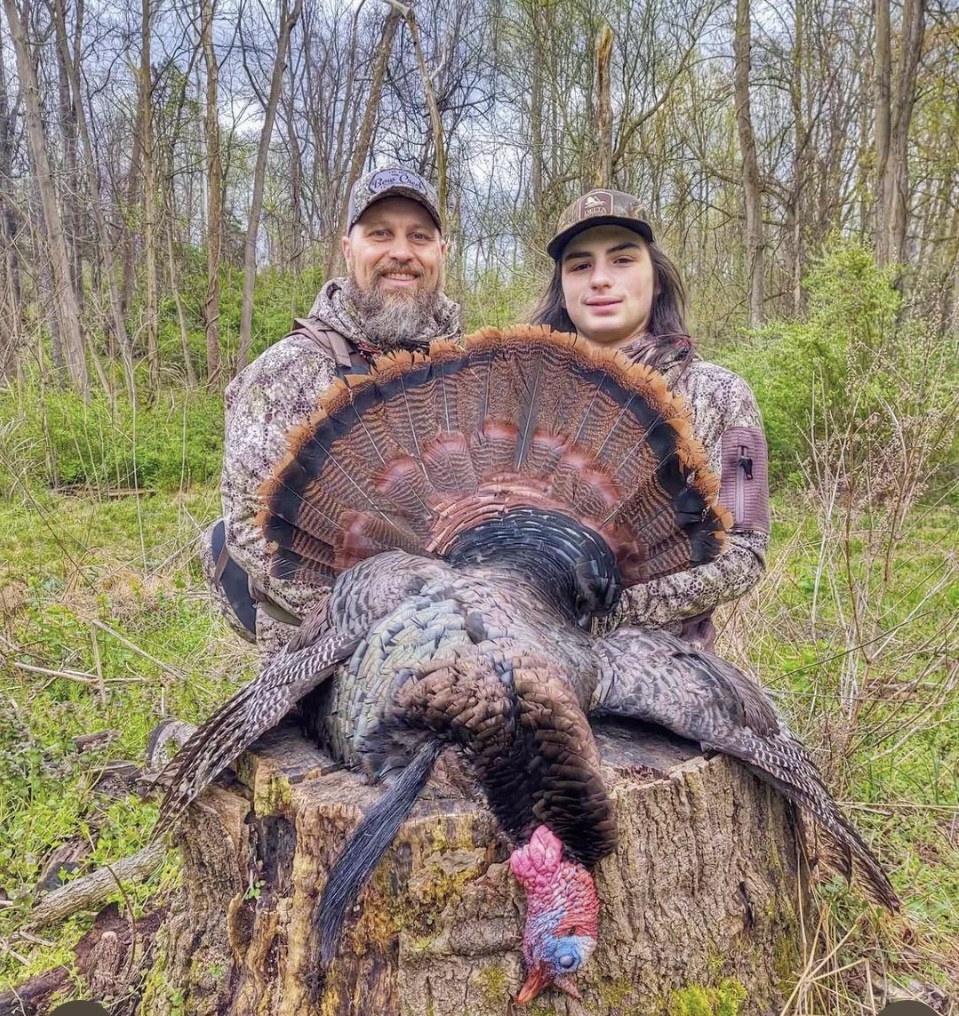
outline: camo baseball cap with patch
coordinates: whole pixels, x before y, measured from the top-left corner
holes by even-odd
[[[442,230],[438,196],[432,185],[417,173],[395,166],[375,170],[358,179],[351,190],[348,209],[347,233],[367,209],[376,202],[390,196],[399,196],[415,201],[425,208],[438,227]]]
[[[622,192],[605,189],[597,189],[590,191],[569,205],[560,216],[556,233],[547,246],[547,252],[554,260],[558,260],[567,242],[580,232],[595,226],[616,224],[621,225],[638,233],[650,242],[654,242],[654,236],[641,204],[636,197]]]

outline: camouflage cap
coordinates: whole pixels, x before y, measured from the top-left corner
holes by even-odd
[[[431,184],[415,172],[393,166],[372,171],[358,179],[351,190],[348,209],[347,233],[366,210],[376,202],[390,196],[399,196],[415,201],[425,208],[438,227],[442,230],[437,193]]]
[[[654,235],[639,200],[633,196],[622,192],[605,189],[596,189],[588,192],[569,205],[560,216],[556,233],[547,245],[547,252],[554,260],[558,260],[567,242],[583,230],[596,226],[613,224],[621,225],[638,233],[650,242],[654,242]]]

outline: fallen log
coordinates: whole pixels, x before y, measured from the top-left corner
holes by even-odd
[[[56,889],[43,896],[31,912],[26,924],[26,928],[35,929],[46,926],[80,911],[98,910],[114,892],[125,883],[139,884],[149,878],[159,866],[167,852],[166,845],[157,843],[110,865],[99,868]]]

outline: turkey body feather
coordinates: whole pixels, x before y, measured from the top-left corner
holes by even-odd
[[[589,622],[614,606],[622,587],[713,559],[720,552],[729,516],[716,502],[718,485],[691,433],[688,410],[653,373],[614,354],[589,350],[573,338],[527,328],[508,335],[486,331],[467,340],[466,349],[435,342],[428,357],[394,353],[367,375],[333,389],[308,425],[291,436],[289,453],[262,492],[261,528],[272,546],[275,575],[336,581],[324,612],[308,619],[285,652],[198,730],[160,777],[168,787],[158,828],[165,829],[219,770],[300,701],[308,729],[338,756],[388,784],[387,792],[360,825],[331,873],[317,915],[324,957],[332,956],[344,915],[415,802],[441,749],[453,745],[470,762],[499,822],[518,847],[512,862],[531,902],[523,953],[530,968],[524,1001],[551,982],[574,994],[572,975],[593,949],[598,906],[588,868],[616,847],[616,826],[587,715],[605,712],[650,721],[740,760],[818,822],[835,848],[830,856],[846,874],[859,874],[872,898],[893,907],[899,903],[879,863],[832,799],[801,744],[787,732],[763,690],[734,667],[660,632],[625,628],[602,640],[589,635]],[[577,903],[561,914],[554,903],[565,885]],[[309,693],[332,676],[332,685],[321,698]]]

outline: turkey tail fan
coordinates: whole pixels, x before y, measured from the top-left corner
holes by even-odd
[[[422,744],[412,761],[364,817],[347,841],[339,858],[331,870],[313,921],[319,932],[321,961],[326,966],[333,960],[347,910],[351,907],[415,805],[445,745],[434,739]]]
[[[309,422],[290,436],[288,454],[260,490],[263,508],[257,519],[273,552],[273,571],[278,577],[327,581],[360,560],[388,549],[444,557],[461,534],[518,507],[560,512],[599,534],[613,552],[625,586],[712,560],[719,554],[730,517],[717,503],[718,479],[709,472],[704,451],[692,436],[688,406],[668,391],[662,376],[614,351],[596,349],[574,336],[523,325],[504,332],[489,328],[466,338],[463,348],[443,339],[432,344],[427,355],[400,351],[378,359],[369,375],[350,375],[329,388]]]

